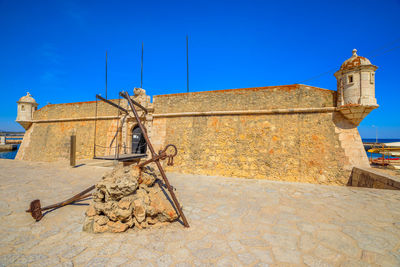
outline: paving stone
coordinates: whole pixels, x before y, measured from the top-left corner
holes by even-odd
[[[84,266],[89,267],[100,267],[107,266],[108,263],[110,259],[109,258],[101,257],[94,257]]]
[[[298,238],[296,236],[282,235],[266,233],[266,234],[263,235],[263,238],[268,242],[270,246],[281,247],[282,247],[290,249],[297,249]]]
[[[74,264],[70,261],[67,261],[60,263],[54,266],[57,267],[74,267]]]
[[[295,249],[286,248],[278,247],[273,247],[272,250],[276,260],[279,262],[295,264],[299,264],[300,262],[300,252]]]
[[[79,254],[86,249],[86,247],[80,246],[72,246],[69,250],[62,254],[62,257],[66,259],[71,259],[78,255]]]
[[[303,234],[300,238],[300,240],[299,247],[302,251],[307,252],[315,248],[317,244],[316,240],[311,236],[313,235],[307,234]]]
[[[309,255],[305,254],[307,255],[303,255],[303,261],[307,266],[314,267],[333,267],[333,265],[327,262],[323,261],[323,260],[313,256]]]
[[[60,262],[59,258],[55,257],[51,257],[53,258],[42,259],[36,262],[30,264],[29,266],[32,267],[52,266],[54,266],[60,264]]]
[[[121,245],[118,251],[120,256],[128,257],[132,257],[134,253],[138,248],[139,246],[136,244],[132,244],[128,242],[126,242]]]
[[[260,263],[256,263],[256,264],[252,266],[255,267],[268,267],[271,265],[267,263],[258,262]]]
[[[151,267],[155,266],[152,262],[144,260],[134,260],[132,261],[127,262],[129,263],[124,263],[124,267],[126,266],[129,267]]]
[[[31,241],[34,237],[28,233],[21,233],[21,235],[17,237],[17,238],[12,241],[14,242],[12,242],[14,246],[17,246],[27,242]]]
[[[245,251],[245,247],[238,241],[231,241],[230,240],[229,245],[234,252],[237,253]]]
[[[241,262],[246,265],[249,265],[255,263],[256,259],[254,255],[250,253],[246,252],[245,253],[241,253],[237,255],[237,256],[240,261]]]
[[[21,257],[17,258],[14,264],[19,265],[26,265],[30,263],[43,260],[48,258],[48,256],[40,254],[32,254],[28,255],[22,255]]]
[[[0,256],[0,263],[1,263],[5,265],[9,265],[13,263],[20,257],[21,257],[21,255],[15,254],[8,254]]]
[[[192,254],[199,259],[202,260],[207,259],[205,260],[215,259],[223,255],[222,254],[219,250],[218,250],[214,248],[203,248],[196,250],[192,251]]]
[[[314,251],[314,255],[318,256],[318,257],[330,262],[336,263],[340,262],[343,257],[342,255],[335,251],[331,249],[325,247],[321,245],[318,245],[315,249]]]
[[[127,258],[119,257],[112,257],[108,263],[107,262],[107,266],[111,266],[109,267],[116,266],[124,266],[124,265],[128,260]]]
[[[84,234],[81,229],[86,206],[67,206],[47,214],[38,224],[24,211],[30,200],[46,195],[46,201],[56,202],[60,195],[70,195],[98,181],[105,170],[85,166],[75,169],[54,165],[0,160],[0,185],[7,189],[0,197],[0,265],[23,266],[74,266],[167,266],[242,266],[248,264],[255,266],[284,266],[295,265],[322,266],[339,265],[356,266],[400,266],[400,198],[398,191],[325,186],[302,184],[177,174],[168,174],[168,178],[176,188],[192,228],[186,229],[176,223],[157,229],[131,230],[123,234]],[[2,207],[10,207],[14,212],[4,217],[1,212]],[[17,196],[17,201],[9,202],[11,196]],[[35,183],[27,182],[35,178]]]
[[[348,260],[347,260],[341,263],[341,267],[371,267],[371,265],[365,262],[355,260],[351,259],[350,259]]]
[[[216,262],[215,266],[222,267],[238,266],[243,265],[231,255],[232,256],[227,256],[223,257]]]
[[[241,239],[240,242],[242,245],[250,247],[263,247],[267,246],[267,244],[264,240],[258,239]]]
[[[399,242],[397,238],[391,234],[385,234],[385,232],[380,231],[370,228],[367,230],[361,229],[357,229],[353,227],[345,227],[344,232],[353,238],[357,241],[360,248],[366,250],[372,251],[378,253],[384,253],[394,246]]]
[[[252,248],[250,252],[254,255],[254,257],[262,263],[273,263],[272,257],[270,251],[267,249]]]
[[[157,258],[156,263],[157,265],[161,267],[165,266],[169,266],[171,265],[173,261],[171,255],[167,254],[163,255]]]
[[[97,255],[97,252],[94,250],[85,250],[73,259],[73,263],[78,265],[82,265],[88,262]]]
[[[186,261],[191,259],[191,254],[189,250],[185,248],[178,248],[170,253],[172,256],[174,260],[174,261],[179,262],[183,261],[187,260]]]
[[[374,264],[378,264],[380,266],[400,266],[400,258],[397,259],[394,255],[390,254],[394,252],[390,252],[384,255],[369,251],[363,251],[362,254],[361,258],[363,261],[368,263],[372,265]]]
[[[148,260],[155,260],[158,256],[158,254],[156,252],[148,250],[148,249],[141,248],[134,252],[134,257],[135,259]]]
[[[338,251],[351,257],[359,258],[361,255],[361,251],[357,246],[357,245],[353,239],[352,239],[348,236],[340,232],[336,231],[330,231],[324,230],[318,232],[316,238],[323,244],[328,247],[330,247]]]
[[[160,252],[164,252],[165,250],[165,246],[166,248],[165,242],[161,241],[152,241],[147,244],[145,244],[146,248],[150,248],[148,249],[153,250]]]
[[[115,242],[107,244],[98,252],[99,257],[100,256],[109,256],[114,254],[118,252],[121,246],[121,244],[119,243],[113,243]]]

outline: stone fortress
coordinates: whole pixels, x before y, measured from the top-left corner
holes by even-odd
[[[133,99],[148,109],[149,113],[140,112],[140,116],[157,151],[171,143],[176,145],[179,151],[175,161],[175,165],[166,167],[167,171],[174,172],[301,182],[344,185],[348,180],[353,166],[368,167],[369,163],[358,131],[357,126],[368,113],[378,107],[375,97],[375,72],[377,68],[367,59],[358,55],[353,49],[353,55],[341,65],[340,69],[334,74],[337,80],[337,91],[329,90],[300,84],[162,95],[154,96],[152,102],[143,89],[135,88]],[[137,153],[138,149],[145,153],[146,148],[137,146],[137,139],[141,136],[133,116],[119,113],[117,109],[106,103],[97,101],[47,105],[36,111],[38,105],[29,94],[18,101],[18,112],[17,121],[27,130],[16,159],[34,161],[53,161],[69,159],[70,135],[77,135],[77,159],[90,159],[96,156],[114,155],[117,151],[121,154]],[[125,107],[129,107],[125,99],[115,99],[111,101]]]

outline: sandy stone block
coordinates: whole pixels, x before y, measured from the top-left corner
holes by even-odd
[[[123,232],[127,230],[129,226],[126,224],[122,223],[119,221],[115,222],[109,221],[107,224],[108,228],[111,232],[118,233]]]

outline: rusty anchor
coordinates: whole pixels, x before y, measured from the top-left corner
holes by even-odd
[[[83,191],[64,201],[51,205],[42,208],[41,203],[39,199],[33,200],[30,204],[30,208],[25,212],[29,212],[36,221],[40,221],[44,216],[43,211],[62,207],[73,203],[91,196],[91,194],[87,194],[95,188],[95,185],[93,185]],[[139,167],[141,171],[143,167],[148,164],[154,162],[158,160],[164,160],[168,158],[167,166],[173,166],[173,159],[177,154],[177,150],[176,146],[172,144],[168,144],[164,149],[159,151],[158,155],[156,155],[152,158],[142,163],[138,164],[138,168]],[[167,151],[170,147],[174,149],[173,153],[167,154]]]
[[[185,227],[189,227],[189,224],[185,216],[173,190],[172,186],[171,186],[163,168],[160,162],[160,158],[157,158],[158,156],[153,147],[150,141],[144,126],[141,121],[137,112],[135,105],[139,106],[141,108],[136,102],[132,100],[128,92],[120,92],[120,96],[124,97],[127,101],[133,113],[146,141],[148,147],[151,152],[152,159],[145,162],[151,161],[155,163],[171,196],[173,203],[179,214],[182,220]],[[169,161],[170,165],[172,163],[170,159]]]
[[[169,192],[172,199],[173,203],[181,218],[185,227],[189,227],[189,224],[175,195],[174,189],[170,184],[163,168],[159,160],[164,160],[168,158],[167,165],[172,167],[173,163],[173,159],[177,154],[177,149],[175,145],[169,144],[162,150],[157,154],[154,149],[150,141],[144,126],[141,121],[137,112],[135,105],[144,110],[147,114],[147,110],[141,105],[132,99],[131,98],[128,92],[120,92],[119,95],[123,97],[127,100],[133,114],[141,130],[146,141],[147,145],[151,152],[151,159],[137,165],[141,169],[146,165],[150,163],[155,163],[161,175],[165,185]],[[62,207],[72,203],[90,196],[91,195],[85,195],[96,187],[93,184],[92,186],[71,198],[59,203],[48,206],[41,208],[40,200],[36,199],[30,203],[30,209],[26,210],[26,212],[30,212],[32,216],[36,221],[40,221],[43,216],[42,212],[46,210]],[[130,112],[123,108],[118,105],[104,99],[99,98],[107,103],[108,103],[117,108],[121,109],[127,113]],[[170,146],[174,149],[174,153],[171,154],[167,154],[167,150]]]
[[[91,191],[95,188],[95,185],[94,185],[90,187],[81,192],[66,200],[52,205],[47,206],[42,208],[41,204],[39,199],[33,200],[30,204],[30,208],[25,212],[29,212],[36,221],[40,221],[43,217],[43,211],[62,207],[64,206],[75,202],[86,198],[91,196],[91,194],[86,194]]]

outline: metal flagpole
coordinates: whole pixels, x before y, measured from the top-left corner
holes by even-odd
[[[142,46],[141,61],[141,87],[139,88],[143,88],[143,59],[144,49],[144,45],[142,41]]]
[[[188,46],[188,35],[186,36],[186,40],[187,56],[187,92],[189,92],[189,65],[188,52],[189,54],[188,49],[189,49]]]
[[[106,51],[106,57],[105,72],[105,96],[106,96],[105,98],[107,99],[107,49]]]

